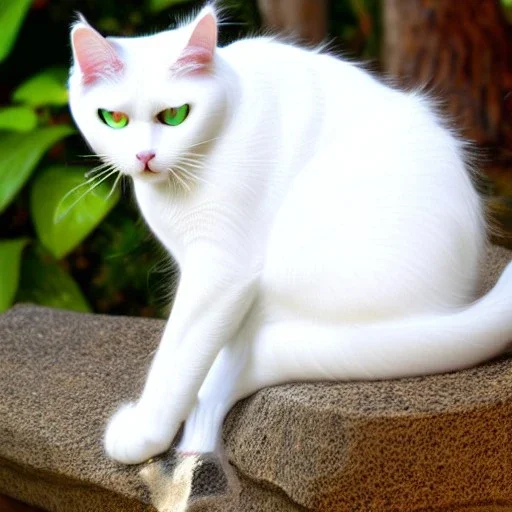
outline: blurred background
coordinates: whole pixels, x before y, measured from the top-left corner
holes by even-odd
[[[127,180],[113,188],[113,182],[105,181],[86,194],[91,185],[83,175],[98,163],[74,128],[67,106],[66,79],[70,61],[69,26],[78,10],[103,34],[128,35],[151,33],[170,27],[204,3],[198,0],[2,0],[0,9],[0,311],[22,301],[83,311],[160,317],[167,313],[176,273],[167,255],[152,238],[138,214]],[[332,52],[365,62],[369,68],[407,88],[421,86],[441,100],[441,108],[449,114],[460,133],[475,142],[478,164],[483,173],[477,185],[487,198],[493,227],[493,242],[512,247],[512,0],[256,0],[218,0],[218,4],[225,9],[220,44],[269,29],[294,34],[308,45],[327,41]]]

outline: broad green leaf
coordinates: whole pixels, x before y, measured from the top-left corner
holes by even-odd
[[[22,262],[20,280],[16,302],[30,302],[41,305],[84,312],[90,311],[91,309],[79,286],[69,273],[42,248],[36,245],[27,249]]]
[[[11,98],[16,102],[24,103],[33,107],[48,105],[62,106],[67,104],[68,100],[68,95],[66,87],[67,70],[63,68],[49,68],[30,78],[16,89]]]
[[[105,181],[95,186],[101,180],[101,176],[92,181],[86,181],[84,177],[87,168],[71,168],[64,166],[52,166],[39,173],[33,183],[31,191],[31,213],[38,237],[44,246],[58,259],[62,258],[75,248],[82,240],[88,236],[119,200],[119,191],[112,184]]]
[[[33,0],[0,0],[0,62],[6,58],[10,52],[13,46],[25,16]]]
[[[4,311],[12,305],[18,286],[22,253],[23,249],[27,243],[27,239],[4,240],[0,240],[0,312]]]
[[[157,12],[174,6],[180,4],[186,3],[192,1],[190,0],[150,0],[149,3],[149,7],[152,12]]]
[[[47,150],[57,141],[74,132],[70,126],[63,125],[40,128],[27,134],[19,133],[5,133],[0,135],[0,213],[1,213],[27,181],[39,161]]]
[[[0,130],[7,130],[21,132],[27,132],[36,128],[37,124],[37,116],[33,110],[33,109],[23,106],[15,106],[11,107],[0,108]]]

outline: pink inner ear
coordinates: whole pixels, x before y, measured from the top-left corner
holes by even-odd
[[[72,35],[72,41],[74,50],[75,58],[83,75],[83,81],[86,85],[92,83],[102,76],[106,76],[116,74],[121,72],[123,68],[123,64],[116,53],[114,49],[107,40],[90,27],[84,26],[75,29]]]
[[[181,55],[171,68],[171,72],[194,72],[199,71],[205,68],[212,62],[217,43],[217,23],[214,15],[212,11],[208,10],[202,16],[195,26],[188,42]]]
[[[208,52],[209,52],[212,57],[217,43],[217,22],[214,14],[211,10],[207,9],[203,15],[200,14],[200,19],[195,26],[187,46],[189,47],[200,48]]]
[[[200,70],[205,68],[211,63],[213,55],[209,50],[199,47],[187,47],[182,53],[178,60],[175,62],[171,68],[171,72],[176,73],[200,71]]]

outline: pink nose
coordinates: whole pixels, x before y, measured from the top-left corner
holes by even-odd
[[[155,157],[155,152],[151,151],[142,151],[136,154],[136,158],[141,161],[146,166],[148,162]]]

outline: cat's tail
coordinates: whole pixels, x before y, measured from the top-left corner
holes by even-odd
[[[286,382],[324,380],[374,380],[406,377],[447,372],[470,367],[502,353],[512,341],[512,263],[510,263],[492,290],[482,298],[463,309],[443,314],[420,316],[370,325],[330,327],[298,322],[288,322],[266,326],[255,342],[239,398],[247,395],[262,387]]]

